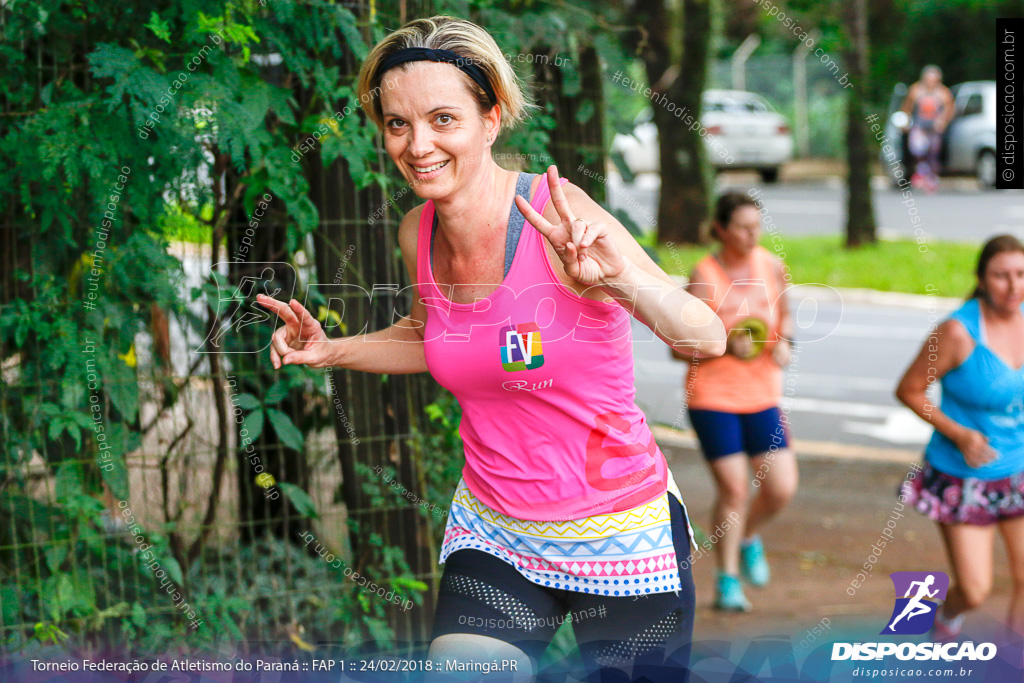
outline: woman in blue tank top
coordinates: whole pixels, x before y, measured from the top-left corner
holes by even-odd
[[[969,299],[935,330],[905,374],[895,392],[899,399],[936,429],[925,450],[925,464],[921,475],[903,484],[901,498],[938,523],[947,549],[955,581],[937,614],[933,634],[936,639],[954,638],[960,631],[964,613],[981,605],[992,585],[993,541],[997,527],[1005,541],[1014,583],[1007,625],[1017,633],[1024,633],[1024,245],[1010,234],[991,238],[982,248],[977,267],[978,287]],[[932,405],[925,392],[934,379],[939,379],[942,390],[941,406]]]

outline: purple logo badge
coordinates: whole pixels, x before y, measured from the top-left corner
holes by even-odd
[[[920,635],[926,633],[932,628],[939,602],[945,600],[949,584],[949,578],[945,573],[937,571],[929,572],[904,571],[890,574],[895,590],[896,597],[894,610],[886,626],[880,634]]]

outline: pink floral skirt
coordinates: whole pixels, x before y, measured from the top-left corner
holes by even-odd
[[[906,490],[908,503],[930,519],[945,524],[958,524],[989,525],[1002,520],[1024,515],[1024,471],[996,481],[973,478],[960,478],[937,470],[926,461],[922,472],[903,488],[902,483],[900,491]]]

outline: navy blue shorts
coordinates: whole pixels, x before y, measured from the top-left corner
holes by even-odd
[[[763,454],[771,450],[776,450],[788,447],[788,430],[778,407],[772,407],[763,411],[754,413],[742,414],[700,409],[688,409],[689,419],[700,443],[705,459],[711,461],[730,454],[745,452],[751,457]]]

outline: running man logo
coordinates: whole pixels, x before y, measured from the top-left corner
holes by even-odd
[[[896,591],[895,607],[888,623],[880,634],[887,635],[895,634],[910,635],[926,634],[933,626],[938,603],[945,600],[949,584],[949,578],[944,572],[895,572],[890,575]]]
[[[540,332],[540,327],[535,323],[521,323],[517,326],[505,326],[499,330],[499,344],[502,364],[504,369],[511,372],[515,371],[535,369],[542,366],[544,362]]]
[[[230,283],[220,271],[221,262],[210,267],[217,289],[217,318],[206,339],[200,347],[195,349],[195,353],[254,353],[264,351],[272,344],[270,334],[266,335],[266,343],[261,348],[237,350],[224,345],[225,338],[232,329],[237,336],[245,327],[273,320],[275,316],[255,300],[256,295],[261,293],[271,298],[287,301],[281,294],[286,286],[290,293],[293,288],[287,284],[296,282],[294,268],[288,263],[269,262],[248,264],[253,274],[243,276],[232,292],[227,287]],[[212,295],[208,293],[204,300],[212,307]],[[256,276],[257,266],[263,266]],[[211,285],[204,285],[207,291]],[[274,333],[274,327],[268,331]]]

